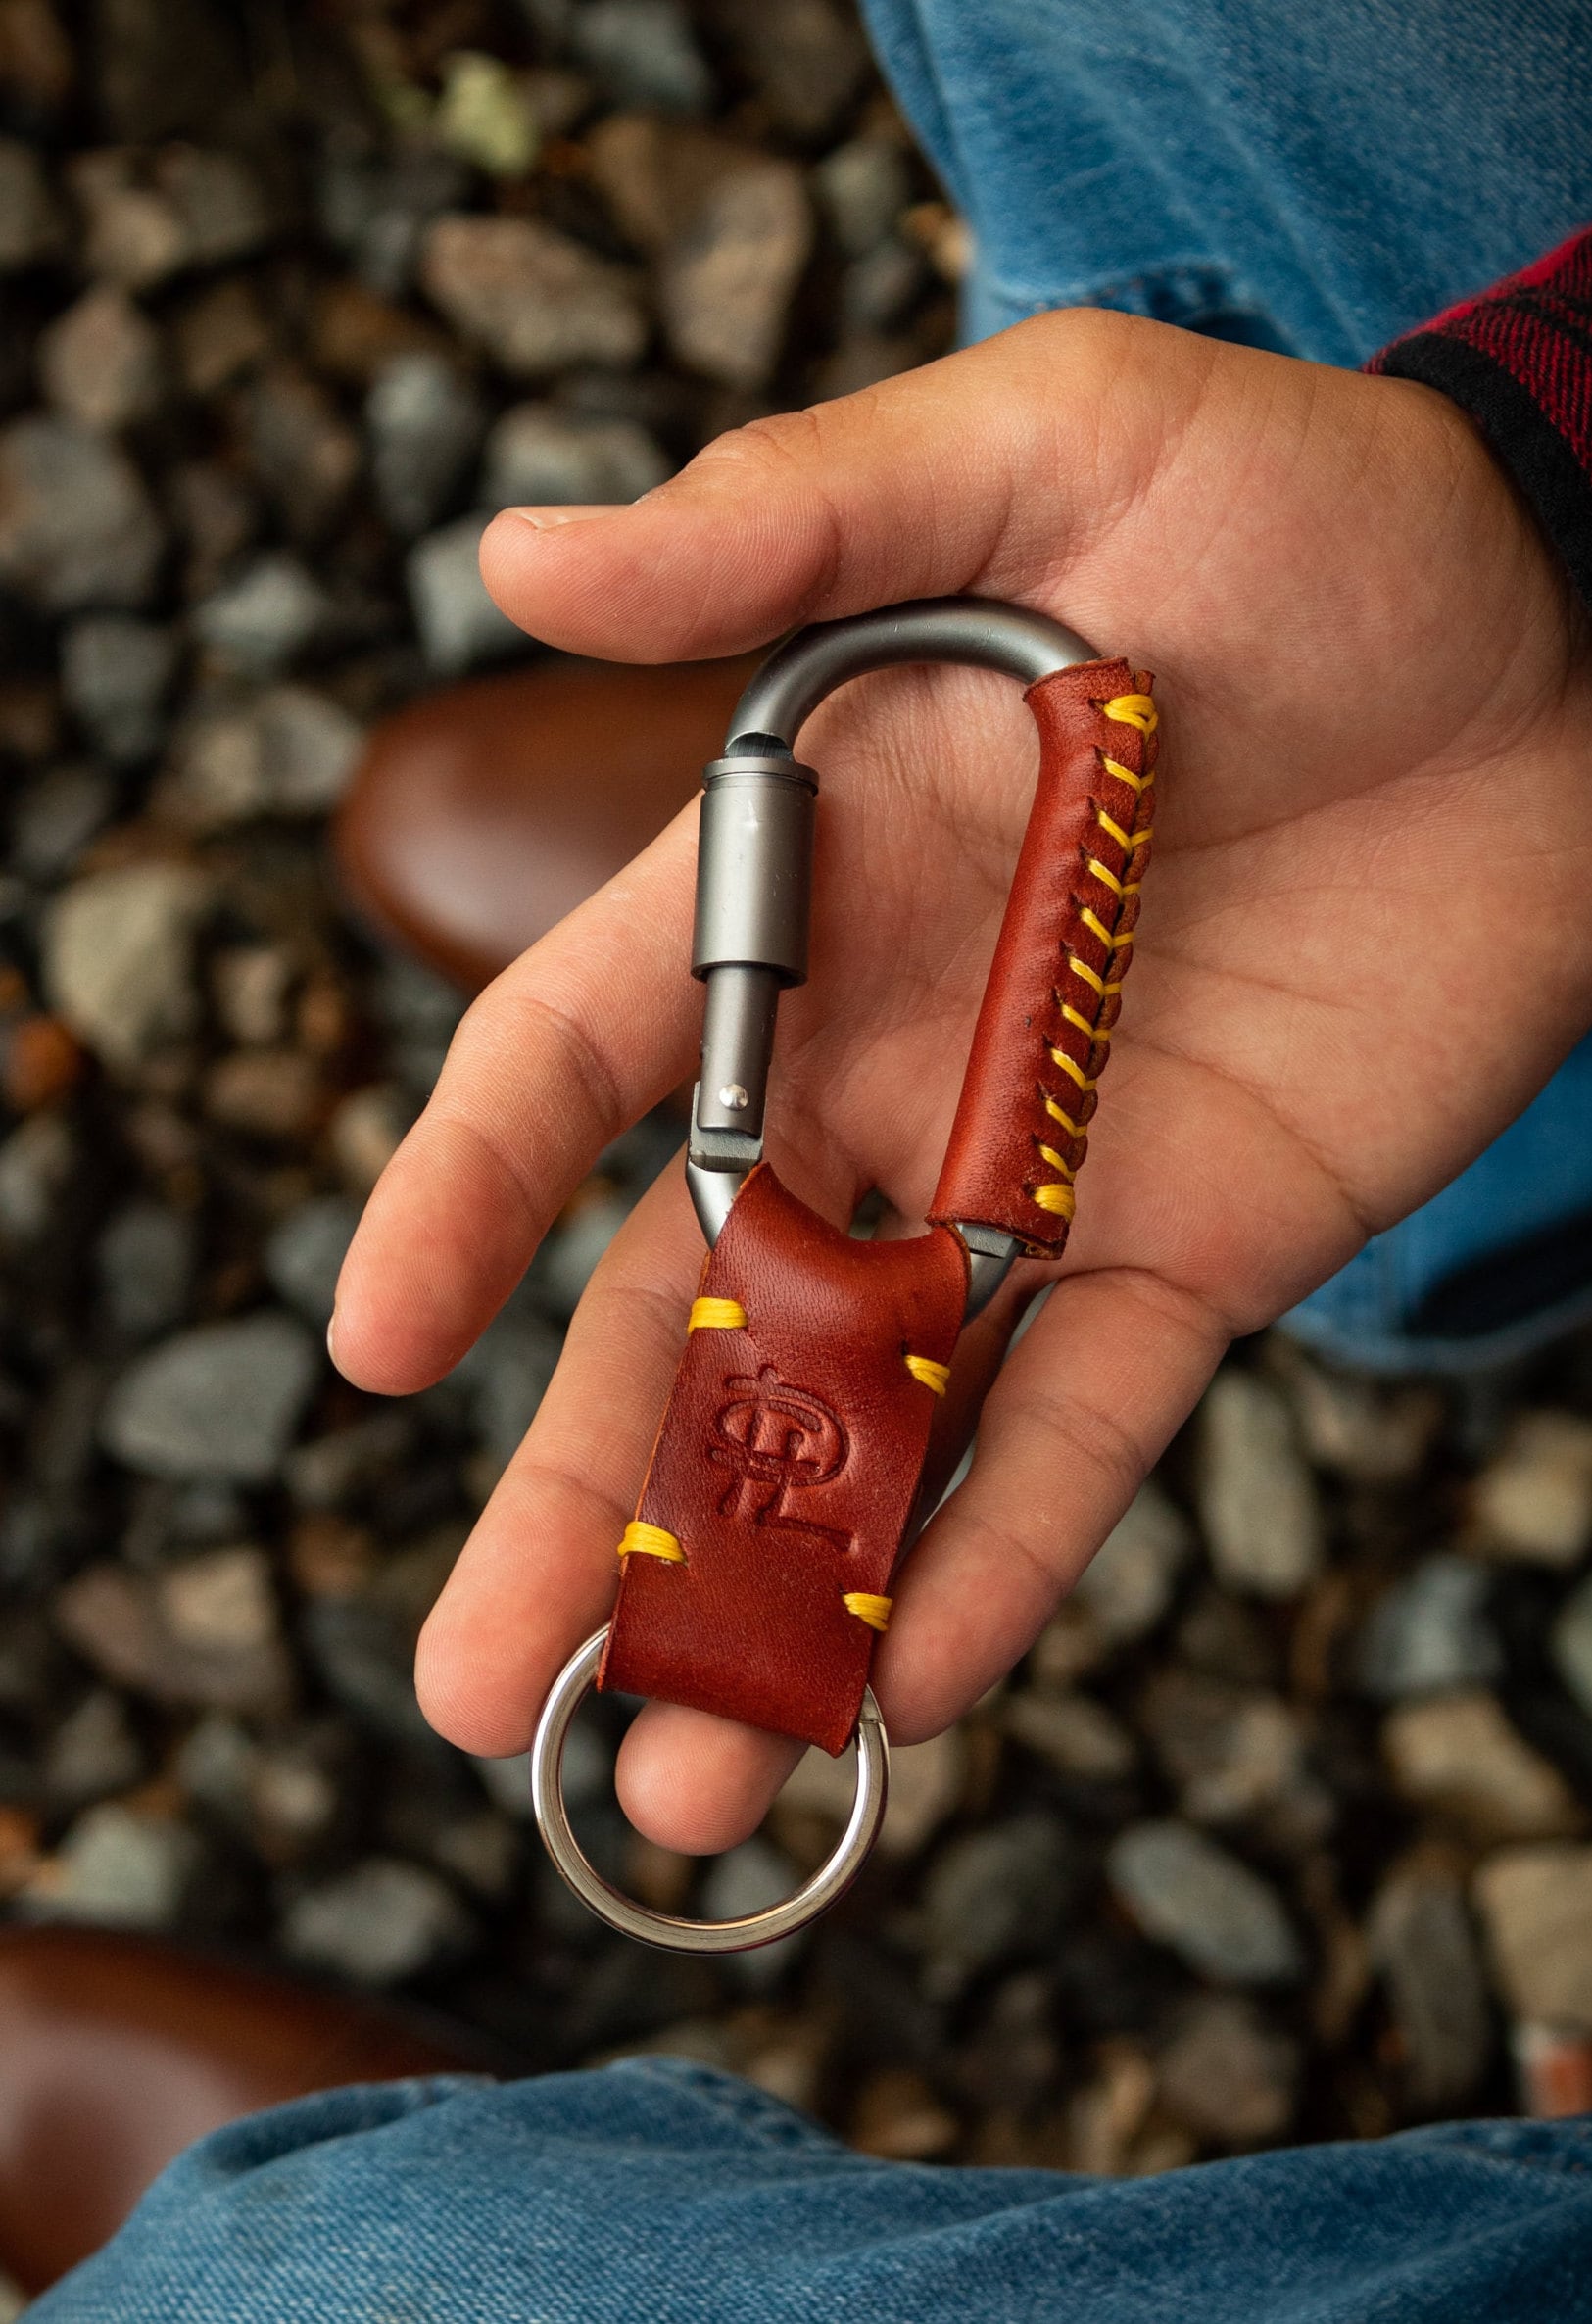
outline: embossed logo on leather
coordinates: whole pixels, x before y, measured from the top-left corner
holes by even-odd
[[[774,1365],[763,1365],[755,1375],[730,1375],[724,1382],[729,1395],[716,1414],[709,1460],[733,1469],[735,1477],[718,1505],[722,1517],[747,1517],[757,1526],[773,1525],[821,1537],[843,1551],[852,1547],[853,1533],[794,1516],[790,1503],[792,1494],[831,1482],[844,1468],[851,1449],[844,1424],[819,1395],[781,1379]]]

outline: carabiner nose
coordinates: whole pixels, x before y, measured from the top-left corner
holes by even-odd
[[[1031,686],[1060,670],[1094,659],[1093,650],[1075,633],[1042,614],[973,598],[921,600],[801,630],[778,650],[752,678],[732,718],[724,755],[706,767],[700,816],[693,973],[706,984],[700,1075],[694,1097],[687,1162],[688,1183],[705,1238],[711,1248],[745,1175],[762,1158],[766,1096],[779,993],[805,980],[817,775],[794,757],[793,745],[811,712],[839,686],[873,669],[918,661],[945,661],[994,669]],[[1014,1238],[973,1227],[964,1231],[974,1270],[969,1314],[991,1295],[1019,1248]]]

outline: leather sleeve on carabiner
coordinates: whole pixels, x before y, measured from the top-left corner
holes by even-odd
[[[855,1724],[875,1644],[890,1616],[890,1579],[918,1491],[930,1428],[961,1323],[968,1267],[959,1239],[941,1228],[908,1241],[861,1241],[834,1229],[797,1201],[764,1164],[748,1177],[708,1260],[637,1514],[619,1549],[624,1573],[598,1686],[689,1705],[841,1752]]]
[[[929,1216],[935,1221],[976,1223],[1012,1235],[1035,1256],[1060,1256],[1073,1215],[1073,1182],[1086,1152],[1086,1134],[1132,951],[1153,815],[1156,723],[1150,676],[1118,659],[1072,666],[1035,684],[1025,697],[1039,728],[1040,759],[1037,790],[980,1014],[948,1147]]]

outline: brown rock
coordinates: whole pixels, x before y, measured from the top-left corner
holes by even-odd
[[[73,77],[72,47],[48,0],[0,0],[0,86],[18,96],[29,109],[42,113],[53,112],[70,90]]]
[[[1546,1839],[1579,1833],[1586,1818],[1563,1775],[1520,1735],[1490,1692],[1473,1690],[1407,1705],[1392,1713],[1383,1726],[1383,1745],[1395,1788],[1406,1801],[1461,1827],[1473,1838],[1485,1841]]]
[[[22,269],[57,255],[65,239],[64,222],[34,150],[18,139],[0,137],[0,272]],[[0,40],[4,21],[0,17]]]
[[[39,352],[40,376],[47,397],[56,408],[85,426],[110,433],[148,415],[159,404],[165,379],[160,334],[141,311],[118,286],[102,285],[89,290],[50,325],[41,338]]]
[[[1493,1557],[1561,1569],[1575,1565],[1592,1544],[1592,1420],[1568,1412],[1542,1411],[1520,1414],[1500,1450],[1477,1477],[1471,1496],[1471,1519],[1476,1548]]]
[[[1498,1981],[1507,2004],[1518,2020],[1543,2021],[1592,2038],[1592,1847],[1556,1846],[1512,1848],[1492,1855],[1475,1874],[1474,1893]]]
[[[262,1551],[242,1545],[207,1553],[152,1578],[107,1564],[88,1568],[57,1595],[54,1619],[69,1643],[108,1679],[170,1704],[194,1704],[245,1714],[280,1710],[291,1690],[291,1670],[277,1626],[267,1563]]]
[[[886,2067],[870,2075],[858,2093],[848,2132],[849,2144],[862,2153],[899,2161],[928,2161],[946,2153],[957,2141],[960,2127],[954,2115],[941,2103],[922,2076],[909,2068]]]
[[[1299,2046],[1243,1997],[1203,1996],[1187,2008],[1160,2058],[1157,2075],[1161,2097],[1182,2121],[1201,2137],[1232,2150],[1259,2146],[1283,2136],[1291,2121],[1301,2068]]]
[[[13,1112],[30,1113],[55,1103],[74,1086],[83,1069],[83,1052],[68,1028],[54,1017],[30,1014],[6,1029],[0,1050],[4,1060],[0,1072],[0,1093]]]
[[[582,363],[628,368],[642,354],[648,332],[633,277],[561,234],[531,219],[451,214],[437,219],[426,231],[420,262],[421,281],[427,294],[464,335],[483,346],[505,369],[517,376],[535,376]]]
[[[325,1106],[325,1093],[315,1061],[293,1049],[239,1049],[218,1060],[205,1078],[204,1109],[213,1121],[247,1135],[274,1140],[299,1141],[314,1133]]]
[[[181,312],[174,326],[178,366],[185,386],[194,396],[208,396],[248,370],[269,351],[271,330],[251,287],[234,276],[206,289]]]

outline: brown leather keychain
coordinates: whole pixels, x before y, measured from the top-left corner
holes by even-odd
[[[567,1881],[603,1919],[645,1942],[681,1951],[742,1951],[791,1933],[838,1899],[859,1870],[885,1813],[889,1749],[867,1678],[920,1486],[933,1414],[964,1322],[987,1303],[1018,1256],[1059,1257],[1131,950],[1150,835],[1157,722],[1149,675],[1104,658],[1048,617],[976,599],[923,601],[801,631],[767,660],[739,702],[724,755],[704,772],[693,972],[707,983],[700,1080],[695,1095],[686,1174],[709,1250],[639,1507],[618,1547],[622,1577],[612,1622],[575,1653],[548,1698],[532,1752],[533,1804],[549,1850]],[[804,980],[816,777],[792,751],[815,706],[844,680],[889,664],[941,660],[987,666],[1021,679],[1041,739],[1038,780],[926,1235],[882,1243],[853,1238],[796,1201],[762,1158],[764,1105],[779,991]],[[593,1679],[599,1687],[697,1707],[837,1752],[857,1741],[857,1793],[845,1831],[830,1860],[785,1903],[732,1921],[697,1922],[637,1906],[596,1872],[572,1836],[561,1795],[561,1755],[571,1719]]]

